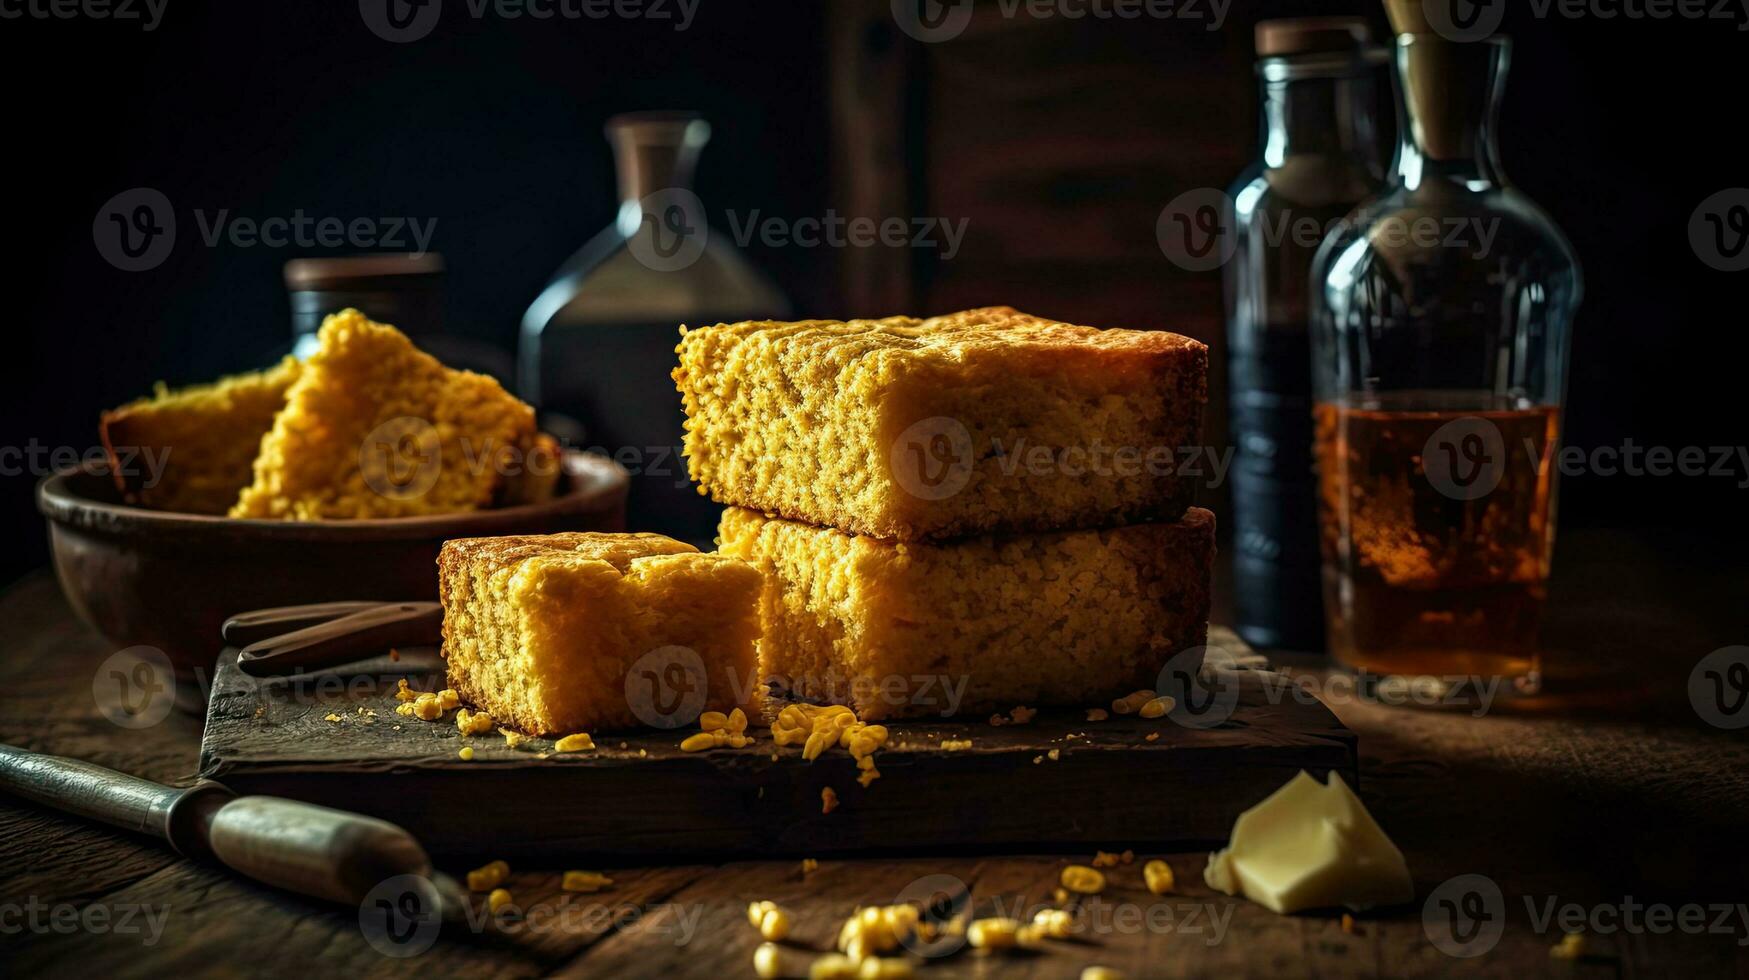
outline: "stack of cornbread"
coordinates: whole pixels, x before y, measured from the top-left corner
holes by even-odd
[[[852,705],[863,719],[1000,711],[1024,704],[1094,704],[1155,683],[1167,659],[1205,644],[1214,546],[1214,516],[1188,505],[1194,484],[1176,467],[1183,451],[1200,447],[1208,350],[1198,342],[1171,333],[1096,329],[1052,322],[1004,308],[988,308],[923,320],[750,322],[683,331],[675,377],[687,410],[685,455],[700,492],[727,506],[720,527],[720,552],[748,560],[764,571],[758,647],[760,671],[796,696]]]

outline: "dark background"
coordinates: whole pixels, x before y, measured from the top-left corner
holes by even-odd
[[[749,249],[807,316],[932,313],[992,302],[1097,326],[1170,327],[1220,346],[1219,276],[1182,273],[1158,252],[1152,227],[1162,205],[1187,188],[1227,185],[1256,150],[1251,24],[1266,16],[1353,11],[1384,20],[1375,3],[1235,2],[1221,31],[1200,22],[1000,18],[984,3],[971,29],[953,42],[922,46],[893,30],[885,0],[704,0],[689,31],[651,20],[475,20],[454,0],[431,37],[396,46],[368,32],[352,0],[172,1],[154,33],[124,22],[0,19],[0,81],[7,95],[5,270],[11,355],[4,356],[0,446],[93,446],[98,412],[146,392],[155,380],[188,383],[265,364],[289,339],[282,263],[314,251],[204,246],[192,212],[437,219],[433,248],[447,258],[450,329],[509,348],[521,313],[556,265],[611,219],[615,203],[603,118],[633,108],[696,108],[715,124],[697,184],[719,230],[729,209],[795,218],[899,199],[914,213],[968,219],[967,243],[951,263],[911,249],[892,256],[822,248]],[[1738,121],[1748,35],[1723,21],[1538,20],[1516,3],[1506,21],[1518,45],[1500,135],[1507,173],[1560,222],[1583,259],[1589,287],[1575,335],[1567,442],[1578,446],[1743,443],[1740,293],[1746,277],[1709,270],[1688,247],[1688,216],[1713,191],[1745,184]],[[1582,477],[1564,483],[1562,523],[1711,529],[1740,538],[1741,478]],[[114,270],[94,249],[91,220],[112,194],[141,185],[163,190],[178,211],[178,244],[165,264],[140,274]],[[0,477],[0,582],[42,565],[46,548],[29,474]],[[855,137],[873,126],[894,136],[872,156]]]

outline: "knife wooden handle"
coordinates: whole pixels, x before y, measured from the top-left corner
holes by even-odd
[[[406,602],[391,604],[367,604],[365,608],[280,635],[254,642],[243,648],[238,655],[238,668],[252,677],[282,676],[348,663],[378,655],[395,646],[429,646],[441,642],[442,606],[435,602]]]
[[[247,796],[226,803],[211,814],[207,828],[207,846],[214,857],[233,870],[267,884],[319,898],[356,905],[381,881],[399,875],[431,876],[431,863],[421,845],[401,827],[379,819],[277,797]]]

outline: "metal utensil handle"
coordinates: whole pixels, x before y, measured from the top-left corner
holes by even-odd
[[[277,607],[246,612],[230,617],[223,625],[221,633],[227,645],[242,647],[356,613],[391,604],[381,601],[339,601],[333,602]]]

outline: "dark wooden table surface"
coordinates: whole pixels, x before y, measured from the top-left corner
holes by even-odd
[[[1087,935],[1028,955],[992,957],[964,952],[927,964],[918,975],[1076,977],[1085,965],[1102,964],[1134,976],[1749,976],[1749,832],[1749,729],[1730,731],[1704,722],[1688,699],[1688,676],[1705,654],[1749,641],[1749,577],[1729,543],[1646,534],[1568,533],[1562,543],[1549,622],[1548,696],[1483,715],[1360,704],[1315,668],[1300,674],[1361,737],[1363,798],[1406,855],[1419,891],[1415,905],[1359,918],[1348,932],[1336,915],[1279,916],[1203,886],[1204,854],[1168,854],[1180,890],[1157,899],[1140,886],[1140,864],[1117,869]],[[886,904],[921,876],[947,874],[965,881],[985,911],[1048,902],[1061,866],[1092,855],[940,855],[901,860],[827,860],[805,875],[794,861],[613,869],[614,887],[597,895],[563,895],[556,868],[515,867],[509,883],[530,924],[504,933],[444,937],[417,959],[386,958],[366,939],[355,911],[300,900],[182,860],[157,844],[0,797],[0,971],[12,976],[377,976],[749,977],[757,937],[744,918],[747,901],[770,898],[795,914],[789,972],[805,974],[806,949],[828,950],[839,923],[858,904]],[[51,579],[36,575],[0,594],[0,739],[169,782],[186,782],[195,767],[199,722],[178,713],[143,731],[121,730],[98,714],[91,688],[96,666],[113,650],[71,616]],[[1423,915],[1478,874],[1499,888],[1499,902],[1480,907],[1504,923],[1504,934],[1481,955],[1454,958],[1430,941]],[[1587,920],[1586,956],[1575,962],[1550,958],[1567,914]],[[1028,806],[1022,773],[1013,805]]]

